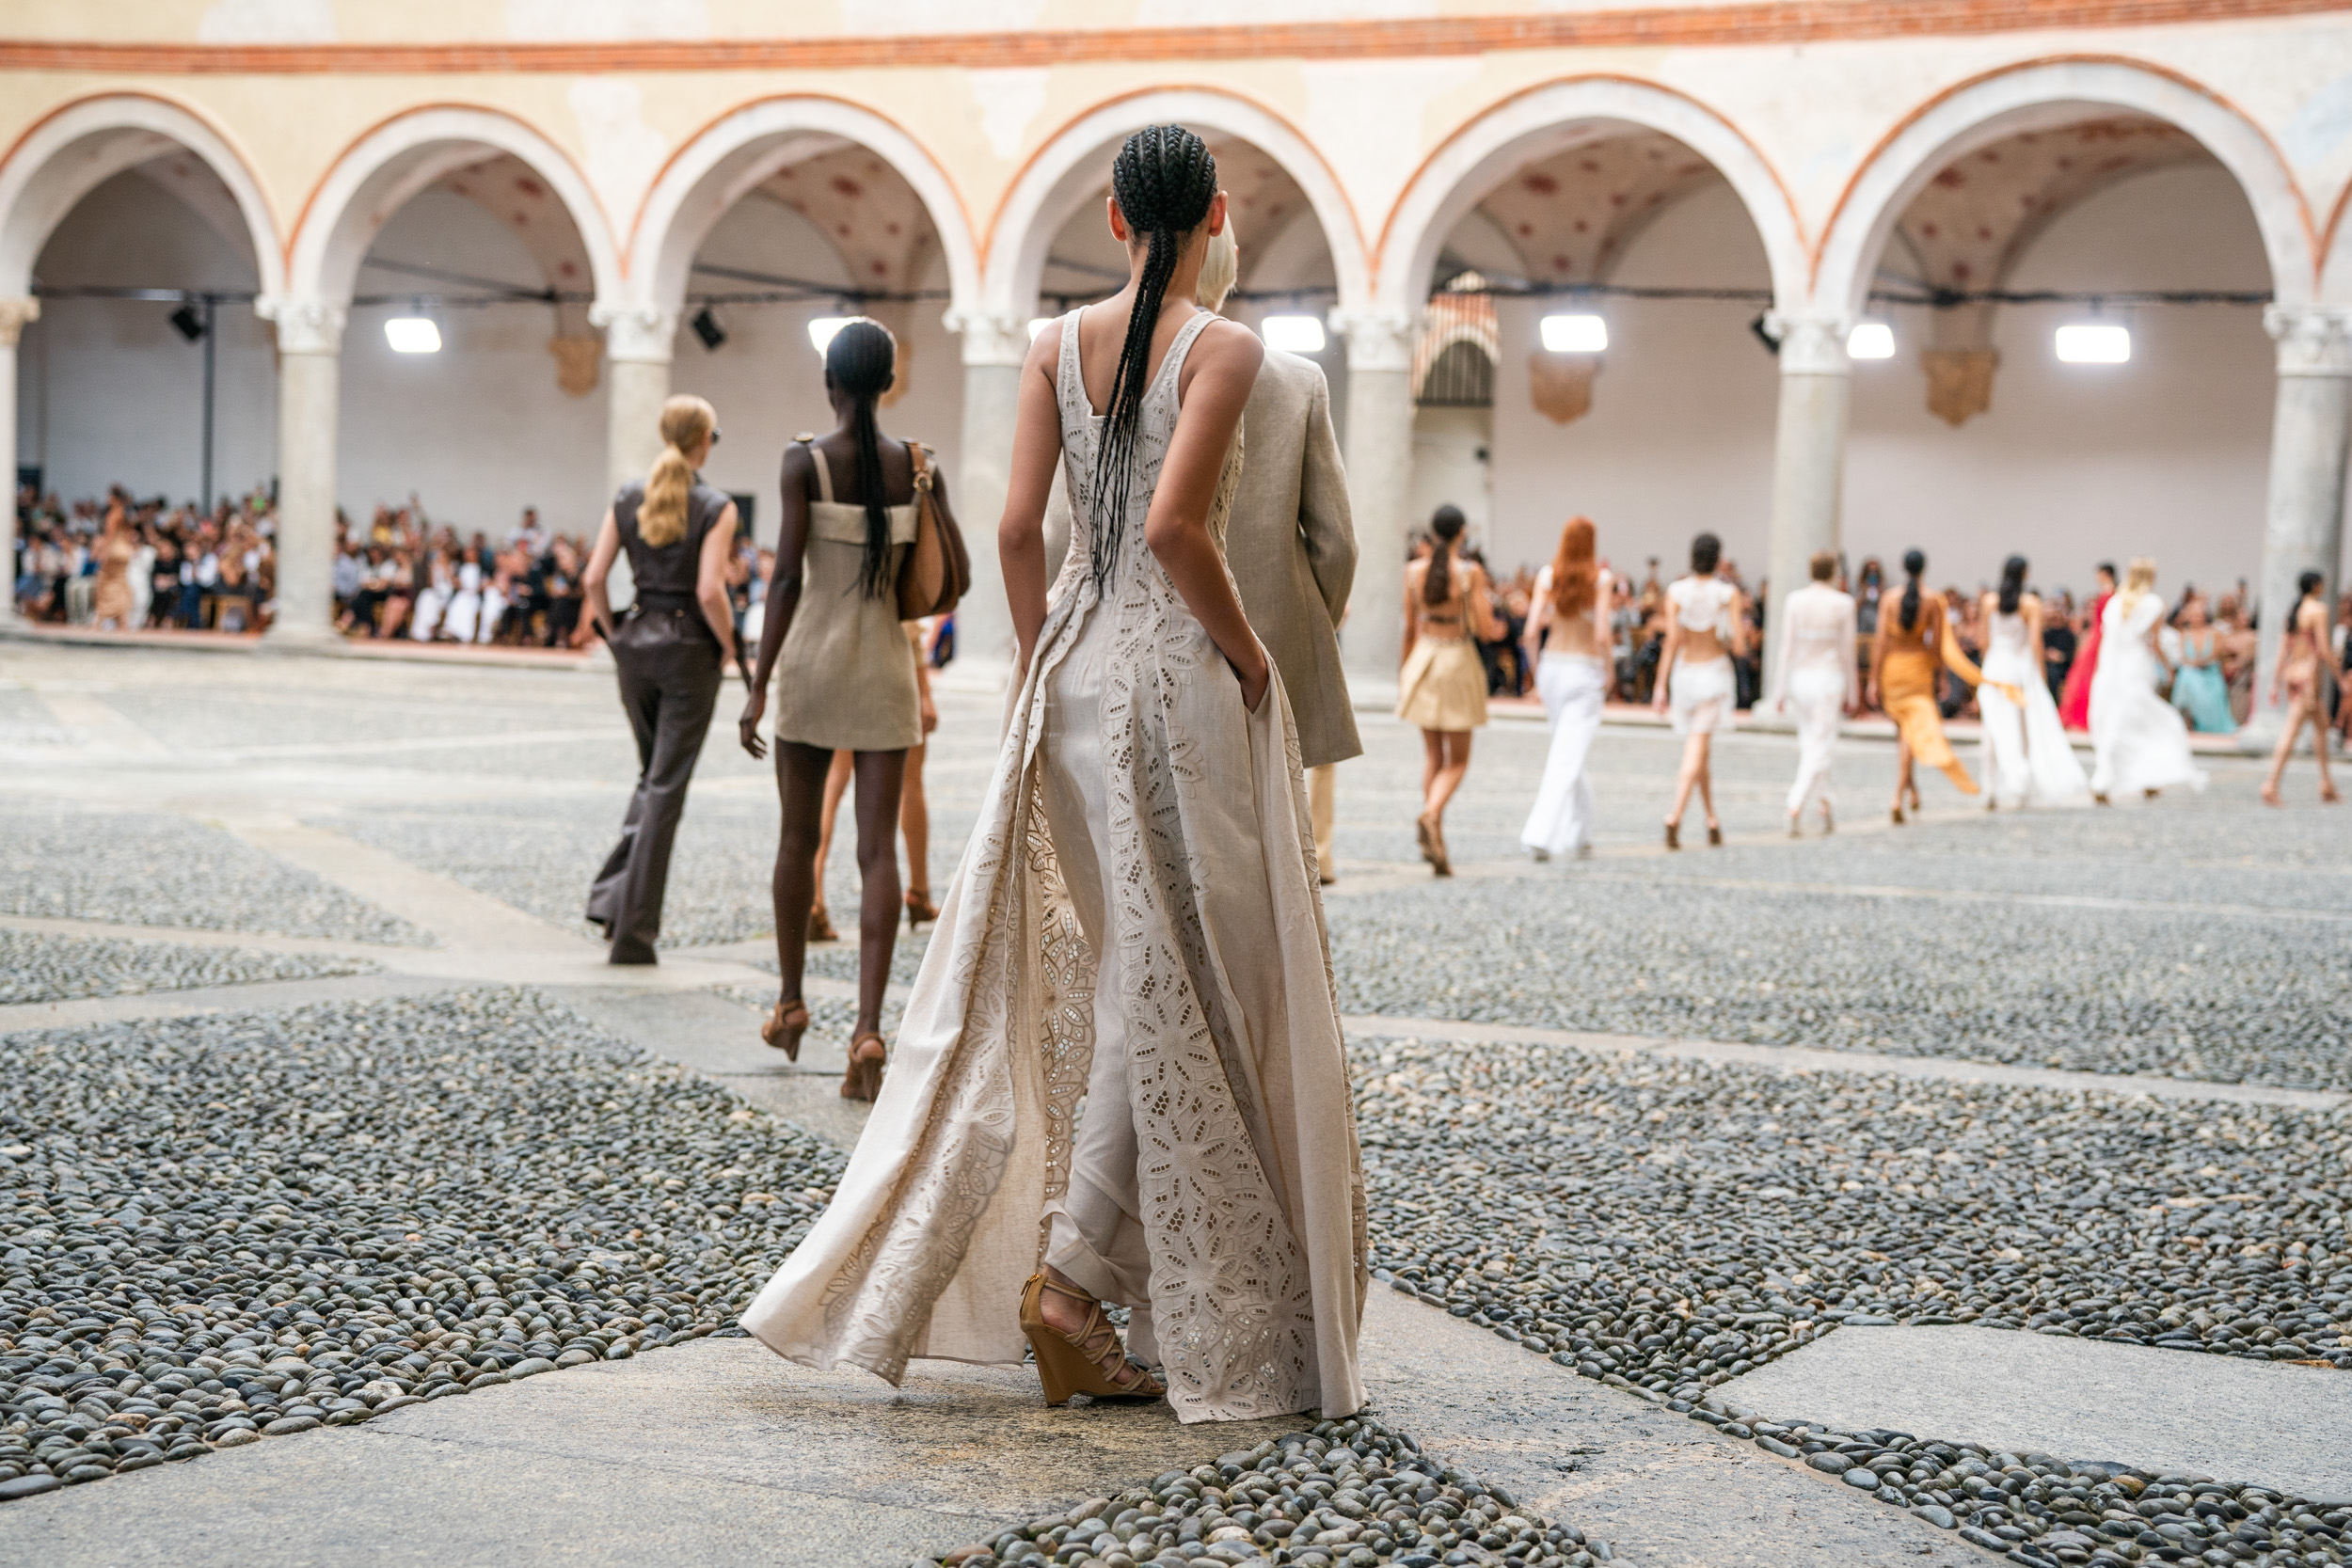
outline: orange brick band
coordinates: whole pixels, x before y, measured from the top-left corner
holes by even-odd
[[[1286,24],[1252,26],[1104,28],[903,37],[527,44],[523,43],[225,45],[0,40],[0,69],[134,73],[355,74],[655,71],[1033,66],[1142,60],[1293,57],[1318,58],[1443,55],[1567,47],[1756,45],[2061,29],[2110,28],[2292,17],[2352,9],[2344,0],[1743,0],[1738,3],[1524,16]]]

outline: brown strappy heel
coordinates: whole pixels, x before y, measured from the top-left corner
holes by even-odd
[[[813,907],[807,921],[804,940],[811,942],[829,942],[836,940],[836,933],[829,919],[829,913],[823,905]]]
[[[761,1026],[760,1035],[765,1043],[785,1053],[788,1061],[796,1061],[801,1038],[810,1025],[810,1015],[804,1001],[797,1000],[788,1003],[780,1000]]]
[[[1145,1368],[1125,1354],[1123,1344],[1093,1297],[1059,1284],[1040,1272],[1025,1281],[1018,1320],[1031,1348],[1048,1405],[1059,1407],[1081,1392],[1096,1400],[1150,1400],[1163,1397],[1166,1389]],[[1041,1317],[1041,1296],[1046,1289],[1089,1307],[1084,1328],[1074,1339],[1050,1327]],[[1121,1360],[1117,1372],[1106,1371],[1102,1362],[1116,1350]]]
[[[881,1035],[870,1032],[857,1036],[852,1041],[850,1053],[850,1070],[841,1088],[842,1098],[870,1102],[878,1098],[883,1076],[887,1052],[886,1043]]]
[[[908,918],[910,932],[917,931],[923,923],[936,923],[940,911],[928,898],[928,890],[914,890],[906,893],[903,900]]]

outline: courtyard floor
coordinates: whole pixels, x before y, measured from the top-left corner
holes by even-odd
[[[1656,841],[1679,743],[1651,727],[1609,727],[1595,751],[1601,842],[1591,860],[1534,865],[1515,844],[1547,738],[1523,721],[1484,731],[1447,832],[1461,875],[1437,883],[1413,857],[1419,736],[1368,713],[1367,756],[1340,769],[1339,878],[1327,903],[1374,1208],[1366,1420],[1180,1429],[1162,1408],[1048,1410],[1023,1370],[918,1363],[903,1386],[790,1367],[739,1334],[734,1316],[826,1203],[861,1115],[837,1098],[856,954],[842,943],[811,954],[817,1026],[794,1067],[756,1040],[774,985],[768,888],[777,813],[771,774],[739,751],[723,701],[674,860],[660,968],[609,970],[578,911],[627,800],[634,761],[608,675],[589,672],[0,641],[0,1562],[1167,1562],[1694,1564],[2352,1561],[2352,818],[2311,805],[2308,763],[2278,813],[2256,802],[2257,762],[2212,754],[2207,792],[2094,812],[1993,815],[1931,775],[1922,820],[1890,825],[1891,746],[1850,740],[1839,761],[1839,832],[1791,843],[1780,816],[1794,741],[1742,732],[1718,750],[1725,847],[1666,854]],[[934,886],[949,876],[993,764],[998,699],[948,690],[929,765]],[[837,925],[857,898],[846,845],[827,888]]]

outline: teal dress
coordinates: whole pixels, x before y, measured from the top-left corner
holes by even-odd
[[[2175,674],[2171,694],[2173,705],[2183,712],[2193,729],[2202,734],[2233,734],[2236,727],[2230,705],[2227,685],[2218,663],[2217,636],[2212,629],[2183,633],[2182,662]]]

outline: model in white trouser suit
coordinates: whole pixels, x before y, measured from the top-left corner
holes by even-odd
[[[1834,827],[1830,784],[1840,717],[1860,703],[1856,606],[1852,596],[1830,585],[1836,557],[1824,551],[1812,561],[1813,581],[1788,595],[1781,608],[1781,637],[1772,694],[1773,706],[1795,715],[1800,749],[1797,775],[1786,800],[1791,836],[1797,836],[1806,804],[1818,800],[1824,832]]]
[[[1585,765],[1600,722],[1608,686],[1608,621],[1613,587],[1611,575],[1594,564],[1594,525],[1579,517],[1565,526],[1558,559],[1538,576],[1525,632],[1526,660],[1534,667],[1537,689],[1551,724],[1552,738],[1536,800],[1520,835],[1522,845],[1539,861],[1566,853],[1589,853],[1595,815],[1594,794]],[[1561,610],[1555,573],[1573,578],[1567,595],[1569,609]]]

